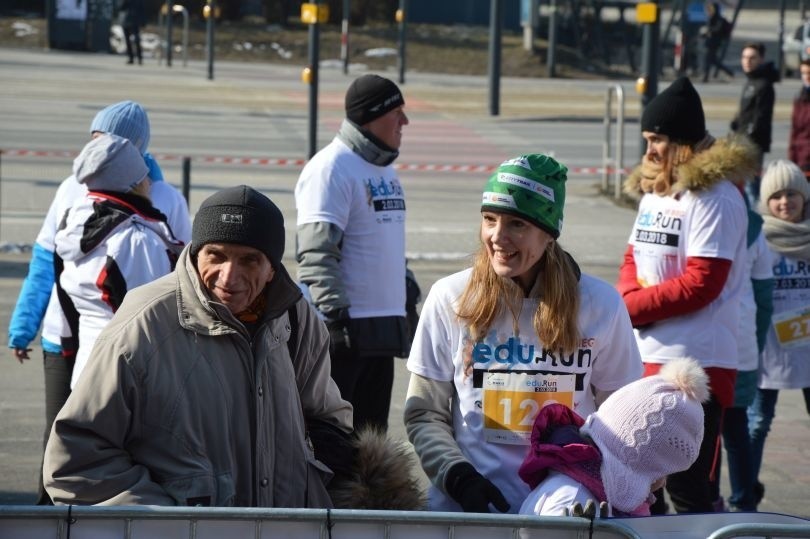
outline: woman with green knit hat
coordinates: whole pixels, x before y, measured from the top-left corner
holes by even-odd
[[[562,229],[567,168],[548,156],[533,153],[503,162],[488,180],[482,196],[480,236],[481,245],[470,268],[437,281],[425,301],[407,365],[411,376],[405,408],[405,426],[431,484],[429,507],[436,511],[517,512],[530,490],[516,473],[528,450],[533,421],[542,405],[551,402],[564,403],[583,417],[594,411],[609,394],[641,376],[641,362],[626,309],[613,286],[580,272],[575,262],[557,243]]]

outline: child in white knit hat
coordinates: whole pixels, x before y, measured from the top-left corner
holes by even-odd
[[[702,368],[692,359],[676,359],[666,364],[657,375],[643,378],[625,386],[614,393],[593,413],[584,420],[568,408],[559,404],[545,405],[535,420],[531,437],[531,448],[519,471],[520,477],[533,489],[520,508],[520,514],[562,515],[577,502],[583,505],[588,501],[607,502],[612,516],[648,516],[653,490],[661,487],[667,475],[689,468],[696,459],[703,436],[703,410],[701,405],[709,396],[707,377]]]
[[[801,169],[792,161],[781,159],[769,164],[762,178],[759,209],[763,219],[763,231],[772,256],[774,280],[772,324],[769,328],[761,358],[761,366],[757,393],[748,409],[749,428],[756,493],[759,499],[764,494],[764,487],[758,480],[766,438],[773,420],[779,391],[789,389],[803,389],[806,411],[810,414],[810,334],[807,328],[810,310],[810,185]]]

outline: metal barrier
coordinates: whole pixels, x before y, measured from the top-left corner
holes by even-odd
[[[71,532],[77,537],[140,539],[174,538],[205,539],[209,537],[294,537],[298,539],[350,538],[354,539],[395,538],[445,539],[453,537],[499,539],[531,538],[568,539],[591,537],[604,538],[614,537],[640,539],[639,535],[624,524],[607,519],[590,521],[584,518],[426,512],[354,510],[169,507],[20,506],[0,506],[0,539],[12,538],[19,539],[42,537],[68,538]]]
[[[737,537],[794,538],[810,538],[810,526],[806,525],[774,524],[732,524],[724,527],[716,531],[707,538],[710,539],[724,539]]]
[[[231,537],[318,539],[452,539],[456,537],[467,539],[605,539],[614,538],[723,539],[735,537],[799,537],[810,538],[810,521],[804,518],[774,513],[717,513],[589,520],[585,518],[406,511],[194,507],[118,506],[0,506],[0,539],[80,538],[107,539],[157,539],[181,537],[192,539]]]
[[[188,55],[188,44],[189,22],[189,16],[188,11],[183,5],[173,4],[172,9],[173,14],[181,13],[183,17],[182,50],[183,54],[183,67],[187,67]],[[172,43],[168,43],[164,40],[160,41],[158,64],[162,65],[165,54],[166,47],[171,47]],[[166,4],[163,4],[158,17],[158,27],[163,27],[166,14]]]
[[[622,189],[624,134],[624,116],[625,104],[623,87],[617,84],[608,87],[605,104],[605,115],[603,121],[605,136],[603,144],[602,192],[607,193],[609,188],[609,179],[612,174],[614,181],[614,198],[621,198]],[[617,110],[616,118],[617,128],[617,136],[615,158],[611,157],[611,126],[613,122],[612,105],[614,95],[616,96]]]

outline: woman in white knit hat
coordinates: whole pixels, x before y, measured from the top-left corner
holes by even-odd
[[[650,514],[651,492],[661,486],[667,475],[689,468],[697,458],[704,432],[702,403],[708,399],[709,393],[706,374],[694,360],[678,359],[667,363],[658,373],[629,384],[612,394],[598,409],[584,420],[568,408],[559,404],[545,405],[535,420],[531,438],[531,448],[519,471],[520,477],[533,489],[521,507],[520,514],[563,515],[576,503],[585,505],[587,501],[607,502],[612,516],[645,516]]]
[[[758,477],[766,438],[774,416],[779,389],[803,389],[807,410],[810,414],[810,185],[799,167],[789,160],[776,160],[767,167],[760,186],[760,211],[764,220],[763,228],[768,245],[772,252],[774,280],[773,307],[773,320],[766,339],[758,390],[753,403],[748,409],[754,477]],[[757,481],[758,497],[762,497],[765,488]]]

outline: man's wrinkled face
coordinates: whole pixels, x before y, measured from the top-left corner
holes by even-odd
[[[252,304],[274,276],[274,270],[271,263],[263,253],[257,249],[243,245],[230,243],[208,243],[201,248],[197,256],[197,269],[203,284],[210,294],[223,304],[234,314],[242,313]]]

